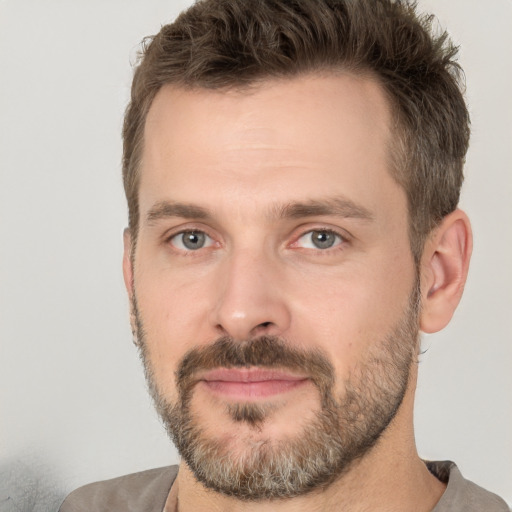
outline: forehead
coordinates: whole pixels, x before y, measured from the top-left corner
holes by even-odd
[[[308,199],[308,194],[325,195],[334,183],[339,184],[340,192],[356,195],[360,201],[380,189],[379,180],[390,180],[389,167],[390,114],[388,101],[378,83],[370,78],[346,74],[324,76],[308,75],[291,79],[263,82],[249,90],[187,90],[171,86],[164,86],[156,96],[146,120],[139,201],[142,212],[157,201],[170,199],[164,194],[171,194],[173,200],[190,200],[192,194],[198,194],[197,186],[202,185],[202,200],[208,201],[206,186],[212,191],[211,201],[243,199],[254,202],[260,196],[269,201],[286,201],[288,195],[300,200]]]

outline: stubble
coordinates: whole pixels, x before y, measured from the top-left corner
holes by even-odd
[[[397,413],[407,389],[410,369],[416,357],[418,342],[419,289],[416,284],[401,319],[389,333],[373,344],[344,384],[341,396],[335,394],[335,373],[327,355],[317,350],[299,350],[282,338],[267,335],[240,343],[225,336],[204,347],[192,349],[182,359],[175,374],[178,398],[175,403],[169,402],[159,388],[154,376],[142,319],[135,299],[132,305],[136,320],[140,351],[149,388],[159,414],[178,451],[197,479],[207,488],[238,499],[253,501],[294,497],[328,485],[342,476],[359,459],[365,456],[378,441]],[[320,397],[319,408],[294,436],[277,440],[260,436],[257,443],[248,442],[244,449],[235,451],[226,439],[208,434],[193,410],[192,405],[198,372],[220,367],[235,368],[261,367],[297,371],[308,376],[317,389]],[[258,432],[275,411],[271,403],[241,403],[227,404],[224,412],[235,423],[243,423]]]

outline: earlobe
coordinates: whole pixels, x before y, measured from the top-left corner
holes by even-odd
[[[420,328],[423,332],[430,333],[436,332],[444,328],[450,321],[461,298],[467,277],[472,249],[472,234],[469,219],[463,211],[458,209],[445,217],[439,226],[426,242],[421,264],[422,286],[422,310],[420,318]]]

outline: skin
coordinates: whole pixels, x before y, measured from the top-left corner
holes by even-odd
[[[415,278],[415,267],[409,244],[406,196],[389,171],[390,114],[388,102],[378,84],[367,78],[338,74],[266,82],[250,91],[183,90],[167,85],[157,94],[147,117],[139,196],[140,226],[134,255],[129,231],[125,236],[124,276],[129,296],[135,294],[146,332],[148,353],[160,391],[172,402],[178,397],[173,373],[184,354],[193,347],[205,346],[226,333],[239,341],[265,334],[281,336],[299,348],[318,348],[327,354],[336,372],[336,393],[343,397],[343,382],[374,343],[391,330],[404,312]],[[278,502],[243,503],[205,489],[182,462],[177,481],[180,512],[192,510],[254,511],[347,510],[431,511],[445,487],[429,473],[416,452],[413,430],[413,402],[417,367],[413,366],[405,400],[379,443],[345,475],[325,490]],[[448,324],[463,291],[471,249],[471,232],[466,215],[458,210],[447,216],[427,241],[421,263],[422,312],[418,324],[423,331],[434,332]],[[246,424],[234,424],[222,406],[232,398],[197,385],[191,404],[208,434],[224,433],[234,454],[261,438],[281,439],[295,435],[319,407],[318,391],[306,381],[303,386],[263,398],[275,408],[271,417],[256,431]],[[292,217],[285,214],[289,204],[332,203],[343,201],[344,208],[321,212],[303,211]],[[195,229],[208,234],[206,246],[194,252],[186,249],[178,232]],[[333,248],[316,249],[308,235],[314,230],[329,230],[338,234]],[[206,216],[190,211],[173,212],[161,206],[178,203],[202,208]]]

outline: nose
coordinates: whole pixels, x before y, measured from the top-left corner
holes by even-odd
[[[217,270],[216,302],[211,312],[211,321],[219,335],[228,335],[234,339],[240,341],[248,340],[261,335],[281,335],[288,330],[291,320],[291,316],[286,297],[285,277],[277,261],[270,256],[262,253],[256,254],[252,251],[241,251],[228,257],[222,263]]]

